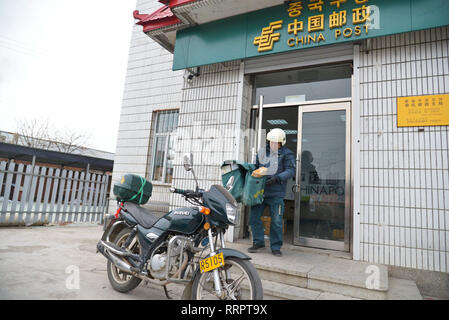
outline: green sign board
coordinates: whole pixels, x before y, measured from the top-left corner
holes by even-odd
[[[177,70],[204,65],[302,49],[400,33],[449,25],[449,0],[303,0],[301,1],[291,1],[281,5],[244,14],[178,31],[175,46],[173,70]]]

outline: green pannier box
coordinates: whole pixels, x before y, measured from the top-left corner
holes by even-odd
[[[147,203],[152,194],[152,183],[140,176],[133,174],[126,174],[121,178],[120,183],[114,185],[113,192],[117,200],[123,202],[132,202],[138,204],[143,204]]]

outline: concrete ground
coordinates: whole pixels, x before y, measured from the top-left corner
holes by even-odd
[[[64,300],[167,300],[162,288],[151,284],[146,284],[142,281],[137,288],[126,294],[119,293],[112,289],[108,279],[106,270],[107,260],[100,253],[96,253],[96,244],[103,234],[102,225],[90,224],[71,224],[63,226],[9,227],[0,228],[0,300],[29,299],[45,300],[49,299]],[[304,249],[299,253],[294,254],[294,249],[290,250],[286,246],[282,263],[288,265],[289,251],[296,260],[298,254],[310,263],[315,259],[323,258],[322,255],[314,254]],[[167,286],[174,299],[180,299],[183,286],[171,284]],[[263,263],[266,265],[270,257],[275,262],[279,260],[268,253],[255,255],[253,263],[257,263],[257,259],[268,259]],[[433,300],[438,298],[425,296],[424,299]],[[246,252],[245,246],[239,250]],[[344,256],[338,258],[344,262]],[[307,260],[306,255],[312,256]]]
[[[91,300],[104,299],[135,300],[146,299],[157,300],[166,299],[162,288],[145,285],[143,281],[137,288],[127,294],[119,293],[112,289],[107,276],[106,267],[106,259],[100,253],[96,253],[96,245],[103,232],[101,225],[74,224],[63,226],[25,227],[16,227],[0,228],[0,300],[21,299],[52,299],[73,300],[84,299]]]

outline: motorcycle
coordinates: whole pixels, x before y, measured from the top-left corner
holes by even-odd
[[[199,189],[193,166],[192,154],[185,154],[183,160],[185,170],[192,172],[196,185],[196,191],[170,188],[171,193],[181,194],[187,202],[195,206],[175,209],[162,216],[158,217],[139,205],[129,202],[119,202],[117,213],[109,217],[110,221],[96,249],[107,258],[107,274],[112,287],[119,292],[126,293],[137,287],[142,280],[162,286],[167,297],[171,298],[166,286],[171,283],[185,284],[182,299],[202,300],[207,299],[240,300],[263,300],[263,290],[261,281],[257,271],[246,254],[225,246],[224,235],[229,226],[235,223],[238,213],[237,202],[225,187],[215,184],[207,191]]]

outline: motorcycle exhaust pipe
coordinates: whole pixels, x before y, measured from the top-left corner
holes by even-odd
[[[154,284],[164,286],[162,285],[166,285],[171,282],[167,280],[162,281],[151,279],[143,275],[139,274],[138,270],[132,270],[137,268],[135,268],[125,262],[117,256],[109,251],[105,246],[104,242],[100,240],[97,245],[98,251],[103,255],[112,263],[118,268],[123,271],[131,274],[136,277]],[[175,277],[186,268],[188,260],[186,255],[182,268],[175,273]],[[174,279],[173,282],[177,282]]]
[[[122,271],[130,273],[134,273],[131,269],[130,265],[126,263],[117,256],[111,252],[110,253],[109,249],[105,249],[105,246],[102,240],[97,244],[97,248],[99,252],[103,255],[112,263],[118,268]]]
[[[126,272],[145,281],[147,281],[157,285],[165,285],[169,283],[168,281],[157,281],[149,278],[139,273],[137,269],[133,267],[126,263],[114,254],[110,252],[106,249],[105,251],[104,246],[101,250],[99,247],[99,251],[112,263],[119,269],[122,271]],[[99,244],[98,243],[97,247],[101,245]]]
[[[103,245],[107,250],[108,251],[118,256],[124,256],[129,255],[129,253],[120,251],[114,248],[106,243],[102,241],[101,241]]]
[[[103,246],[107,252],[117,257],[124,257],[131,266],[131,270],[133,270],[133,268],[138,268],[141,262],[140,259],[139,255],[134,254],[130,252],[124,251],[119,250],[110,243],[100,240],[97,246]]]

